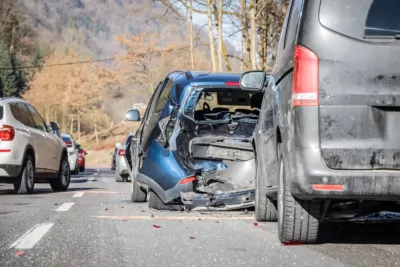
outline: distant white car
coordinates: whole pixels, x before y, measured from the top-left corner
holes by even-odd
[[[53,129],[47,126],[44,119],[34,107],[29,103],[19,98],[7,98],[0,98],[0,182],[4,182],[13,183],[16,193],[21,194],[29,194],[33,192],[35,182],[49,182],[54,191],[66,191],[70,183],[70,173],[67,150],[62,140],[52,133]]]
[[[68,154],[68,159],[71,173],[76,175],[79,174],[79,168],[78,161],[79,157],[78,154],[78,150],[72,136],[70,134],[66,134],[64,133],[62,134],[61,135],[63,140],[67,148]]]

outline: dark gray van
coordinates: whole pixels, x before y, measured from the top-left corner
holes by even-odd
[[[279,238],[283,242],[317,243],[320,223],[329,220],[356,218],[375,210],[377,206],[400,200],[400,0],[291,0],[280,38],[275,65],[266,83],[266,73],[259,71],[244,72],[241,79],[241,87],[249,89],[264,89],[264,96],[258,125],[254,133],[254,143],[257,159],[256,218],[261,221],[278,220]]]

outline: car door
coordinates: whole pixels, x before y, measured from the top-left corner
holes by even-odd
[[[44,146],[43,147],[44,139],[42,134],[36,127],[36,123],[33,117],[26,104],[22,102],[20,102],[15,105],[18,109],[21,121],[24,124],[26,132],[30,135],[30,141],[33,148],[36,156],[35,161],[36,169],[37,173],[43,173],[47,171],[46,164],[46,157],[45,159],[46,150]]]
[[[149,147],[152,143],[159,135],[162,132],[158,124],[163,114],[166,110],[167,106],[167,103],[169,103],[172,89],[174,85],[173,81],[167,79],[163,86],[155,97],[153,103],[152,108],[150,111],[147,125],[143,132],[142,137],[142,149],[146,152]]]
[[[151,109],[150,109],[148,114],[147,123],[144,129],[143,129],[141,146],[143,150],[144,154],[142,158],[142,165],[139,172],[152,178],[156,181],[159,180],[159,177],[152,177],[153,171],[151,168],[152,164],[146,164],[146,160],[155,160],[146,158],[149,149],[152,145],[156,145],[156,138],[160,135],[161,131],[158,123],[170,100],[171,92],[174,84],[175,83],[171,80],[166,79],[161,88],[159,87],[153,100]],[[159,175],[163,175],[161,172]]]
[[[30,113],[31,113],[36,125],[36,129],[38,132],[38,137],[39,135],[41,139],[40,147],[41,145],[41,151],[43,152],[42,156],[45,161],[45,166],[47,170],[54,170],[54,165],[56,154],[58,151],[57,147],[55,146],[53,141],[47,131],[47,126],[44,120],[38,112],[32,105],[28,104],[26,104]]]

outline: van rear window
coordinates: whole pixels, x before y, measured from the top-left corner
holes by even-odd
[[[385,39],[390,38],[394,39],[400,37],[400,0],[321,0],[320,14],[319,15],[321,24],[326,27],[334,31],[347,36],[358,39]]]

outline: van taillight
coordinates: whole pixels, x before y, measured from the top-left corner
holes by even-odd
[[[3,141],[11,141],[13,140],[15,135],[15,131],[13,127],[8,125],[3,125],[1,129],[0,127],[0,140]]]
[[[301,106],[319,106],[319,63],[318,56],[312,51],[300,45],[296,45],[294,56],[294,72],[293,76],[292,99],[292,107]]]
[[[125,150],[124,149],[120,149],[118,152],[119,157],[120,156],[124,156],[125,154]]]

